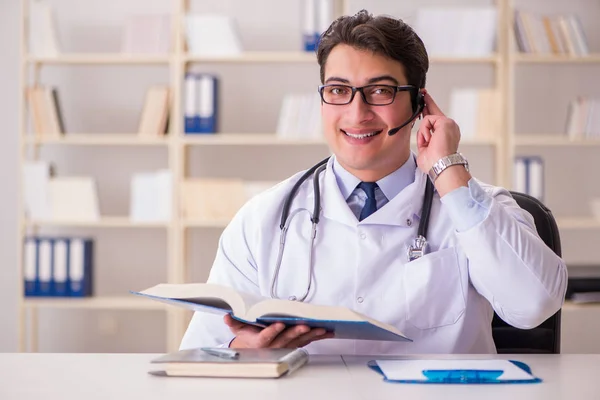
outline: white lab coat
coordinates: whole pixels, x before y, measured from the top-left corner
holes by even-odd
[[[327,169],[320,175],[322,212],[313,252],[314,276],[308,302],[319,304],[343,306],[395,326],[414,342],[388,342],[329,339],[311,343],[305,348],[312,353],[351,354],[453,353],[496,353],[491,333],[491,322],[494,309],[505,322],[520,328],[535,327],[556,312],[563,304],[567,281],[566,265],[537,235],[531,215],[520,208],[505,189],[481,184],[487,194],[493,198],[489,214],[481,223],[464,232],[457,232],[437,193],[433,201],[427,238],[430,252],[419,260],[407,262],[407,249],[416,236],[427,176],[417,169],[414,182],[361,223],[350,210],[337,185],[330,160]],[[208,281],[232,286],[240,290],[269,297],[278,252],[280,215],[284,201],[300,173],[250,200],[240,211],[223,233]],[[294,216],[289,229],[277,286],[278,297],[301,296],[306,289],[311,225],[308,209],[312,213],[314,197],[312,180],[301,185],[291,211],[305,209]],[[234,337],[220,316],[196,312],[181,343],[181,348],[226,345]]]

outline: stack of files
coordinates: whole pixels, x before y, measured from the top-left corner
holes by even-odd
[[[168,170],[159,170],[154,172],[143,172],[134,174],[132,178],[131,189],[130,212],[130,219],[135,222],[167,222],[171,220],[172,208],[172,173]]]
[[[520,52],[532,54],[560,54],[574,56],[584,56],[589,54],[589,45],[581,21],[577,15],[543,15],[517,10],[515,13],[514,29],[517,46]]]
[[[23,260],[23,274],[25,290],[25,296],[37,297],[41,296],[58,297],[84,297],[92,295],[93,287],[93,239],[83,237],[61,237],[29,236],[24,239]]]
[[[216,133],[218,129],[218,78],[214,75],[209,74],[188,72],[185,77],[184,94],[184,128],[186,134],[209,133]]]
[[[138,131],[138,135],[142,137],[160,137],[167,133],[170,108],[171,89],[167,86],[153,86],[148,89],[146,96],[139,123]]]
[[[46,0],[35,0],[29,2],[29,19],[27,25],[29,29],[28,41],[28,46],[30,54],[37,57],[57,57],[59,54],[59,43],[55,26],[55,20],[52,7]]]
[[[497,28],[497,9],[493,6],[483,6],[481,7],[422,7],[418,9],[413,27],[424,43],[429,56],[450,57],[483,57],[490,56],[494,53]]]
[[[24,162],[23,171],[25,214],[30,220],[39,221],[83,222],[81,221],[95,222],[100,219],[100,212],[96,182],[94,178],[85,176],[61,177],[52,176],[52,168],[49,162],[42,161]]]
[[[121,48],[122,53],[128,54],[167,55],[171,48],[171,34],[172,32],[169,14],[136,14],[129,15],[126,19],[122,41]]]
[[[250,198],[275,185],[277,182],[265,181],[245,181],[241,179],[205,178],[189,178],[182,183],[181,206],[184,217],[192,221],[229,221]]]
[[[158,376],[168,376],[250,378],[277,378],[288,375],[302,367],[308,362],[309,356],[305,350],[299,348],[293,349],[240,349],[216,348],[199,348],[182,350],[164,355],[151,361],[155,370],[148,373]]]
[[[276,131],[277,136],[282,139],[302,140],[323,139],[321,120],[321,100],[318,94],[286,94],[283,99],[278,119]]]
[[[56,87],[38,86],[35,86],[26,88],[26,95],[34,134],[39,137],[58,137],[65,133],[64,123],[57,91]]]
[[[570,101],[567,115],[566,132],[570,139],[578,139],[591,138],[600,139],[600,98],[592,98],[585,96],[579,96],[574,100]]]
[[[516,156],[514,163],[514,169],[513,190],[532,196],[543,202],[544,200],[544,164],[542,158],[538,156]]]
[[[488,137],[497,137],[500,133],[500,97],[495,89],[461,88],[452,90],[450,98],[450,106],[448,116],[456,121],[460,128],[461,136],[465,138]]]
[[[320,39],[321,34],[325,32],[333,21],[334,9],[334,0],[303,0],[302,6],[303,8],[303,27],[302,38],[304,51],[313,52],[317,49]]]
[[[186,44],[189,54],[198,57],[236,57],[242,55],[243,48],[236,21],[231,16],[216,14],[191,14],[186,16],[185,21]]]

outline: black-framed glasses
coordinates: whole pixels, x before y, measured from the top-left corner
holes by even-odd
[[[365,103],[369,105],[379,106],[388,105],[393,103],[397,92],[409,91],[411,95],[411,99],[415,98],[418,93],[418,87],[411,85],[406,85],[400,86],[375,84],[358,87],[340,84],[328,84],[319,86],[318,90],[324,103],[335,105],[346,105],[353,101],[356,92],[360,92],[362,98]]]

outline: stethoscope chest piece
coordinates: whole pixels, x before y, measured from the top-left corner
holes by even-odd
[[[427,253],[427,241],[425,237],[419,234],[415,239],[413,244],[409,246],[408,251],[408,261],[410,262],[415,260],[421,257]]]

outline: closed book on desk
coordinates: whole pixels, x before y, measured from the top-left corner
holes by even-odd
[[[144,296],[154,300],[183,307],[195,311],[222,314],[231,314],[233,318],[243,322],[260,326],[267,326],[276,322],[282,322],[289,326],[294,325],[306,325],[313,328],[323,328],[334,333],[336,339],[354,339],[388,341],[411,341],[395,327],[373,319],[345,307],[335,306],[318,305],[295,301],[266,298],[249,293],[239,292],[230,287],[213,284],[194,283],[192,284],[160,284],[140,292],[131,292],[137,295]]]
[[[234,359],[221,357],[207,353],[201,349],[189,349],[167,354],[150,362],[158,369],[148,373],[160,376],[219,377],[256,378],[277,378],[291,373],[304,365],[308,360],[308,353],[302,349],[237,349],[238,357]]]

